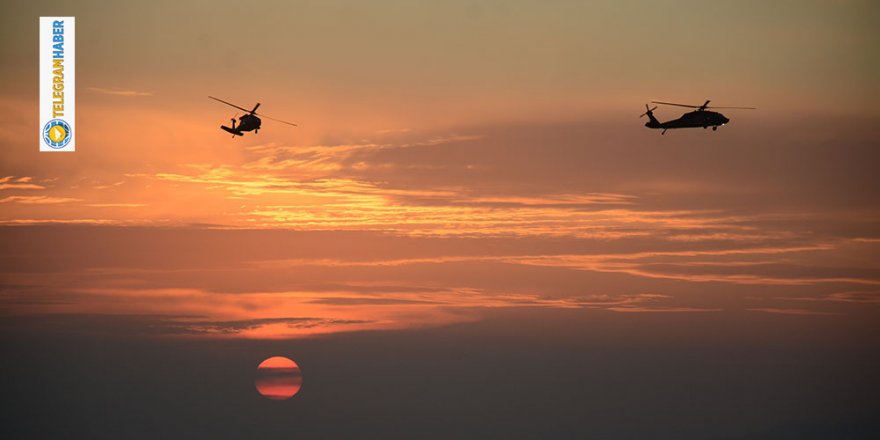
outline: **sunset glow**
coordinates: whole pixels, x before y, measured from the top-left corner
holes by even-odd
[[[880,310],[880,6],[874,1],[517,0],[141,1],[43,1],[4,4],[0,103],[0,339],[4,402],[0,438],[839,438],[877,432]],[[39,151],[38,20],[61,15],[76,17],[75,80],[65,99],[75,99],[75,152]],[[689,128],[657,130],[687,116],[698,122]],[[306,394],[298,361],[309,375]],[[241,132],[258,118],[260,129]]]

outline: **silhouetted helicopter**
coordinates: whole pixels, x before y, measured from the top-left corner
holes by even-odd
[[[729,122],[729,119],[720,113],[706,110],[710,108],[716,109],[720,108],[729,109],[756,109],[753,107],[709,107],[710,100],[708,100],[702,105],[690,105],[664,102],[652,101],[652,103],[666,105],[694,108],[698,109],[684,114],[678,119],[672,120],[665,122],[660,122],[653,116],[653,112],[657,107],[650,108],[646,103],[646,112],[639,116],[649,116],[649,122],[645,124],[646,127],[656,129],[662,129],[661,134],[665,134],[665,130],[677,128],[694,128],[699,127],[706,128],[711,126],[713,131]]]
[[[261,120],[259,116],[272,120],[294,126],[298,126],[296,124],[280,120],[263,115],[259,115],[255,112],[261,103],[257,103],[252,110],[249,110],[214,97],[210,96],[208,97],[210,98],[243,111],[247,113],[240,117],[238,126],[236,126],[236,119],[231,117],[232,127],[223,126],[222,124],[220,128],[230,133],[234,136],[243,136],[243,132],[250,131],[257,133],[261,125]]]

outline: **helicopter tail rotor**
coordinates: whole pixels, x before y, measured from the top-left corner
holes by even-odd
[[[639,116],[640,117],[644,117],[645,115],[649,115],[655,110],[659,107],[655,106],[653,108],[649,108],[648,104],[645,104],[646,110],[647,111]]]
[[[641,115],[640,114],[640,118],[647,115],[650,120],[644,125],[650,128],[659,128],[662,124],[653,116],[653,111],[657,109],[657,105],[651,108],[646,103],[646,112]]]
[[[231,118],[231,130],[226,130],[232,133],[233,139],[236,135],[236,119],[238,115],[238,113],[237,112],[233,118]],[[227,127],[222,127],[225,128]]]

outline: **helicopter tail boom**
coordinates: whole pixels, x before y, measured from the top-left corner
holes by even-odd
[[[221,124],[220,128],[234,135],[239,136],[243,136],[242,132],[235,129],[236,128],[232,128],[222,125]]]

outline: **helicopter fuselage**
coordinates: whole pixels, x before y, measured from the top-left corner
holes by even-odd
[[[654,118],[652,113],[648,114],[650,120],[644,125],[647,127],[657,129],[692,128],[701,127],[705,128],[712,127],[715,129],[719,126],[725,125],[730,120],[722,114],[717,112],[705,110],[697,110],[683,114],[680,118],[664,122],[660,122]]]
[[[233,118],[233,126],[229,127],[221,125],[222,129],[234,135],[243,136],[243,132],[254,131],[259,129],[261,125],[261,119],[253,114],[246,114],[239,117],[239,123],[236,125]]]

